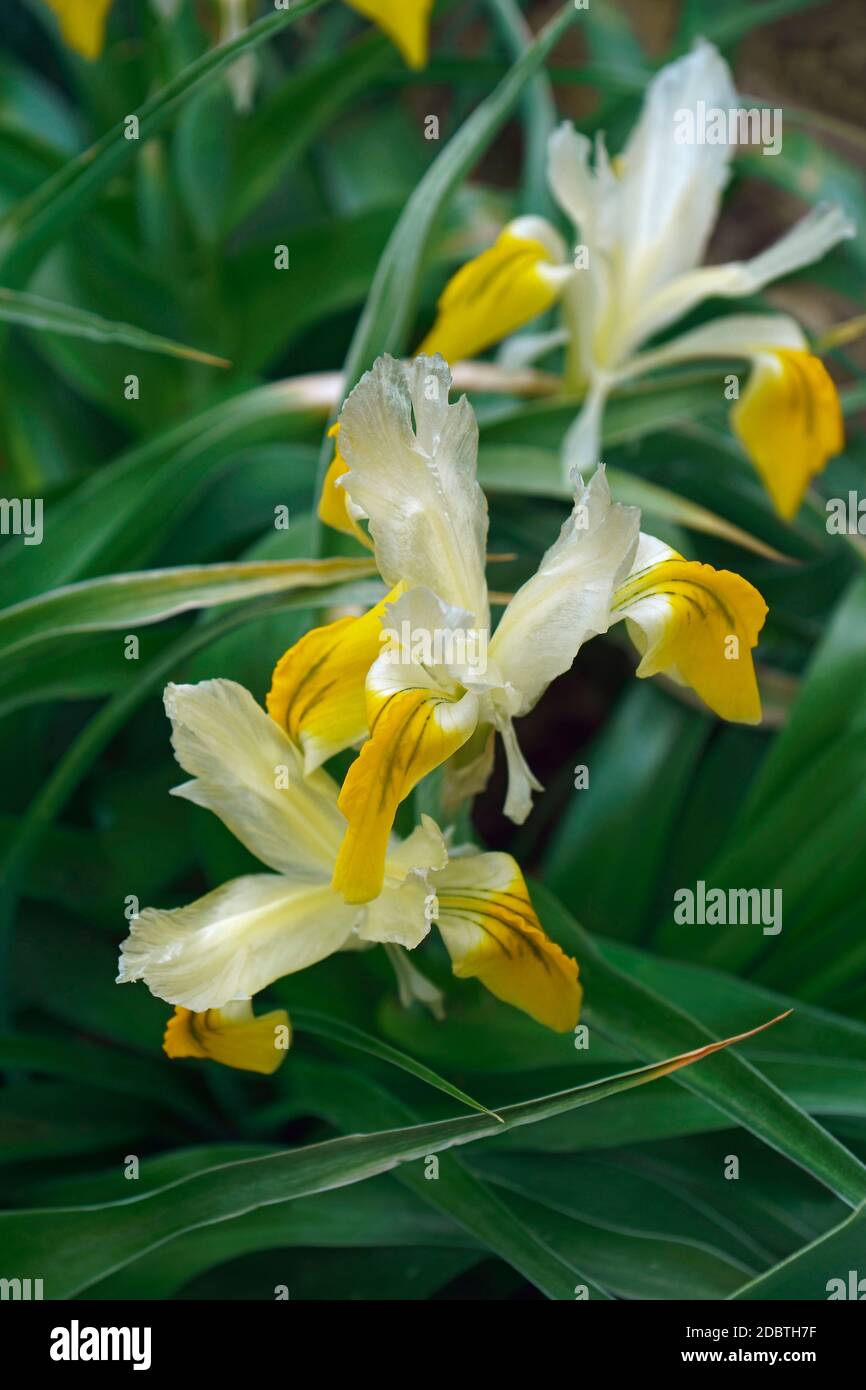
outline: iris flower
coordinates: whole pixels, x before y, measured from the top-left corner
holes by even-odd
[[[686,111],[743,109],[727,66],[713,45],[700,40],[690,54],[663,69],[649,85],[642,113],[621,156],[610,162],[602,135],[593,143],[566,123],[553,132],[549,146],[549,181],[555,199],[572,226],[577,249],[572,256],[557,229],[538,216],[523,216],[506,227],[493,246],[459,270],[442,295],[436,321],[420,352],[440,352],[451,362],[479,354],[560,301],[564,327],[510,344],[527,361],[558,344],[566,347],[565,386],[585,398],[564,447],[564,473],[596,466],[605,401],[612,388],[658,367],[700,359],[743,359],[753,365],[745,390],[732,411],[732,425],[781,514],[793,517],[811,480],[845,444],[836,387],[795,320],[785,315],[739,314],[714,318],[696,329],[647,349],[647,345],[709,298],[735,299],[756,293],[772,282],[815,261],[856,229],[840,208],[826,203],[815,208],[771,246],[749,260],[718,265],[702,264],[730,172],[733,144],[678,143],[678,114]]]
[[[379,27],[402,53],[408,65],[414,68],[422,68],[427,60],[429,20],[434,0],[345,0],[350,7]],[[57,16],[64,41],[86,59],[93,60],[99,56],[104,46],[107,17],[114,0],[44,0]]]
[[[153,994],[177,1007],[166,1033],[165,1048],[170,1056],[207,1056],[228,1065],[261,1072],[272,1072],[284,1058],[289,1020],[282,1010],[255,1019],[250,1000],[276,980],[311,966],[338,951],[381,944],[411,952],[424,940],[435,920],[458,978],[476,977],[495,995],[556,1031],[570,1031],[577,1023],[581,994],[576,963],[542,932],[517,862],[505,853],[483,853],[466,846],[450,850],[437,825],[426,815],[406,840],[388,837],[381,890],[363,906],[349,906],[330,884],[346,823],[337,805],[338,787],[322,769],[305,776],[302,755],[287,733],[265,713],[246,689],[226,679],[166,688],[165,699],[176,759],[191,778],[173,793],[213,812],[269,871],[236,878],[179,910],[144,909],[134,920],[121,950],[118,983],[144,980]],[[402,968],[403,983],[413,974]]]
[[[442,357],[420,358],[410,367],[383,356],[350,394],[339,421],[339,450],[327,480],[321,509],[343,529],[355,531],[366,518],[378,568],[391,592],[362,618],[347,617],[308,633],[277,663],[267,704],[273,719],[302,747],[308,776],[333,754],[365,740],[345,780],[338,803],[349,824],[335,866],[333,884],[351,904],[373,901],[381,891],[391,830],[398,806],[424,776],[448,761],[451,791],[462,797],[482,788],[490,769],[494,731],[503,738],[509,774],[506,814],[519,824],[528,815],[536,782],[521,753],[512,721],[534,708],[553,679],[568,670],[584,642],[623,620],[641,655],[639,677],[661,672],[691,687],[723,718],[752,723],[761,717],[752,655],[767,609],[758,591],[736,574],[686,559],[640,530],[639,509],[612,503],[603,467],[586,486],[577,482],[573,511],[534,575],[517,591],[492,629],[486,575],[487,504],[476,477],[477,424],[467,399],[449,404],[450,372]],[[483,663],[469,658],[469,635],[484,652]]]

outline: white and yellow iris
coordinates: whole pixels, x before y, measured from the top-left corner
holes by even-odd
[[[169,910],[146,908],[134,920],[121,950],[118,983],[144,980],[153,994],[177,1007],[166,1034],[165,1048],[170,1056],[206,1056],[230,1066],[267,1073],[281,1064],[288,1044],[288,1017],[280,1010],[255,1019],[250,1000],[276,980],[311,966],[337,951],[381,943],[415,950],[436,920],[457,977],[477,977],[495,994],[552,1028],[566,1030],[576,1025],[581,995],[576,966],[541,930],[518,866],[510,856],[462,849],[450,855],[440,830],[427,816],[404,842],[388,835],[380,890],[362,906],[347,904],[331,883],[345,828],[335,782],[322,770],[305,775],[301,750],[241,685],[215,679],[193,686],[169,686],[164,697],[176,759],[191,778],[173,793],[211,811],[271,871],[238,877],[185,907]]]
[[[427,62],[429,25],[434,0],[345,0],[351,8],[377,25],[398,48],[408,65],[414,68],[423,68]],[[43,0],[57,16],[64,41],[87,60],[94,60],[100,55],[104,46],[107,19],[114,0]],[[231,0],[222,0],[228,6]]]
[[[613,386],[672,361],[741,358],[752,364],[752,375],[731,422],[782,515],[794,515],[810,480],[844,444],[836,388],[793,319],[743,314],[719,318],[652,353],[641,354],[641,347],[710,297],[737,298],[756,293],[775,280],[817,260],[856,229],[839,207],[823,204],[808,214],[774,245],[746,262],[702,266],[735,148],[730,144],[678,144],[676,113],[697,108],[730,110],[741,105],[726,64],[712,44],[700,41],[689,55],[664,68],[650,84],[641,116],[621,156],[611,165],[601,136],[593,143],[566,123],[552,135],[549,148],[549,179],[553,194],[574,228],[577,255],[567,259],[559,235],[539,218],[521,218],[506,227],[493,247],[459,270],[441,297],[437,318],[421,349],[455,361],[488,349],[561,299],[564,327],[516,341],[505,351],[524,362],[558,344],[567,348],[566,384],[584,395],[584,404],[566,440],[563,469],[587,472],[596,466],[605,400]]]
[[[477,424],[466,398],[449,404],[450,372],[442,357],[420,358],[408,367],[384,356],[350,394],[339,421],[339,471],[331,471],[322,510],[346,527],[365,519],[378,567],[391,592],[377,607],[358,619],[344,619],[309,633],[277,663],[267,705],[274,720],[303,747],[308,775],[334,754],[364,741],[359,756],[349,770],[338,802],[348,824],[336,861],[332,885],[351,903],[371,902],[382,890],[390,832],[398,806],[427,773],[444,764],[462,796],[481,789],[489,771],[491,737],[501,733],[509,771],[506,814],[519,824],[528,815],[537,784],[522,755],[512,721],[534,708],[553,679],[567,671],[584,642],[623,620],[641,652],[640,677],[662,672],[689,685],[723,718],[753,723],[761,717],[752,653],[768,610],[757,591],[739,576],[691,561],[640,532],[640,512],[612,502],[603,467],[576,490],[574,509],[534,575],[516,592],[493,630],[486,581],[487,506],[476,477]],[[483,635],[484,663],[467,660],[468,634]],[[386,631],[410,634],[410,643],[382,641]]]

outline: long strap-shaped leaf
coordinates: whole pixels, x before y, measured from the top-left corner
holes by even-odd
[[[356,1049],[407,1072],[426,1084],[442,1091],[475,1111],[497,1118],[495,1113],[422,1063],[374,1036],[348,1023],[315,1010],[292,1007],[291,1014],[294,1027],[347,1047]]]
[[[318,9],[324,0],[293,0],[291,7],[259,19],[234,40],[211,49],[176,76],[138,110],[138,140],[127,139],[123,120],[36,190],[32,196],[12,209],[0,224],[0,277],[8,287],[22,286],[55,237],[67,234],[73,217],[80,213],[104,188],[120,169],[138,155],[145,141],[161,130],[190,95],[213,81],[241,55],[250,52],[282,29]]]
[[[247,562],[181,567],[108,576],[68,586],[0,612],[0,658],[61,636],[153,624],[185,612],[297,590],[309,591],[310,598],[320,598],[319,590],[377,575],[372,558],[259,562]]]
[[[830,1298],[862,1300],[866,1295],[866,1272],[864,1268],[864,1252],[866,1248],[866,1203],[844,1221],[822,1236],[736,1291],[730,1298],[741,1300],[801,1300],[816,1301]]]
[[[580,11],[568,0],[494,90],[476,109],[435,160],[413,192],[381,258],[373,284],[350,348],[346,364],[346,390],[351,388],[382,352],[400,353],[408,346],[407,339],[415,310],[417,290],[430,234],[444,204],[477,162],[507,118],[528,83]]]
[[[866,1199],[866,1166],[838,1140],[788,1098],[744,1058],[732,1055],[716,1059],[682,1082],[809,1173],[850,1205],[855,1207]],[[585,1021],[638,1057],[680,1046],[707,1032],[699,1022],[610,964],[560,903],[540,885],[532,885],[533,900],[548,933],[579,960],[586,993]]]
[[[464,1229],[485,1249],[506,1261],[550,1299],[573,1299],[576,1284],[585,1284],[590,1300],[606,1300],[610,1295],[581,1268],[554,1250],[531,1221],[522,1221],[512,1212],[510,1196],[496,1193],[486,1181],[469,1171],[459,1156],[450,1152],[438,1167],[434,1177],[414,1163],[400,1163],[395,1172],[396,1180],[428,1205]],[[351,1087],[346,1087],[344,1070],[318,1060],[296,1058],[291,1081],[291,1105],[293,1114],[311,1114],[326,1120],[343,1134],[381,1130],[399,1131],[417,1125],[419,1116],[371,1077],[356,1073]],[[270,1122],[281,1112],[279,1102],[266,1114]]]
[[[0,320],[35,330],[76,337],[109,344],[116,343],[140,350],[190,360],[217,367],[227,367],[232,365],[225,359],[122,322],[114,322],[74,305],[68,305],[32,294],[0,288]]]
[[[77,1294],[105,1275],[181,1233],[233,1218],[250,1210],[360,1181],[403,1164],[519,1126],[528,1125],[664,1077],[771,1026],[772,1020],[756,1029],[596,1083],[503,1108],[497,1118],[475,1115],[371,1134],[343,1137],[290,1152],[225,1165],[182,1180],[141,1198],[85,1208],[7,1213],[0,1215],[0,1277],[20,1277],[22,1269],[45,1269],[47,1295],[56,1300]]]
[[[100,570],[104,573],[123,568],[127,551],[145,523],[151,534],[163,535],[172,519],[187,507],[200,488],[247,445],[293,438],[328,408],[317,407],[309,379],[299,378],[252,388],[213,405],[130,449],[91,474],[68,495],[52,502],[43,540],[38,547],[18,542],[0,550],[0,590],[4,603],[18,602]]]

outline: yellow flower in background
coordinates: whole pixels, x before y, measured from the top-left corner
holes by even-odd
[[[375,23],[400,51],[409,66],[416,69],[424,68],[427,61],[430,17],[435,0],[346,0],[347,4],[359,14]],[[43,0],[57,16],[64,42],[91,62],[100,56],[104,45],[107,17],[114,0]],[[223,41],[241,31],[237,27],[243,0],[222,0],[223,9],[232,16],[232,27],[223,32]],[[251,79],[244,77],[245,90]]]
[[[107,19],[113,0],[44,0],[58,18],[62,37],[68,45],[86,59],[94,60],[101,54],[104,44]]]
[[[169,910],[146,908],[133,921],[121,950],[118,983],[144,980],[153,994],[177,1007],[166,1032],[165,1049],[170,1057],[206,1056],[227,1065],[265,1073],[275,1070],[286,1054],[288,1018],[281,1010],[255,1018],[250,1000],[276,980],[309,967],[337,951],[382,945],[413,952],[436,923],[458,978],[476,977],[493,993],[553,1029],[565,1031],[576,1026],[581,996],[576,963],[542,932],[519,867],[509,855],[482,853],[466,846],[450,852],[437,825],[426,816],[407,839],[388,838],[380,892],[363,906],[348,905],[330,885],[345,826],[334,781],[321,770],[305,777],[301,750],[241,685],[217,679],[193,686],[169,686],[164,696],[176,759],[192,778],[173,793],[215,813],[243,845],[272,871],[234,879],[185,907]]]
[[[753,365],[752,375],[731,422],[782,516],[793,516],[810,481],[844,445],[837,390],[795,321],[787,316],[741,315],[718,318],[647,353],[640,349],[710,297],[742,298],[817,260],[856,229],[839,207],[824,204],[812,210],[774,245],[747,261],[706,267],[702,263],[730,171],[733,144],[679,143],[677,114],[703,108],[733,111],[741,105],[727,66],[713,45],[700,41],[689,55],[664,68],[650,83],[641,116],[621,156],[611,164],[601,136],[593,143],[566,123],[552,135],[549,147],[549,178],[554,197],[574,227],[575,257],[567,256],[559,234],[539,218],[519,218],[504,229],[494,246],[462,268],[447,286],[423,351],[443,353],[451,362],[484,351],[561,299],[563,328],[516,339],[504,348],[504,361],[524,365],[557,345],[567,348],[566,386],[584,394],[584,403],[566,439],[563,454],[564,473],[591,471],[597,463],[605,402],[612,388],[658,367],[686,361],[743,358]]]
[[[515,594],[493,630],[486,581],[487,506],[476,477],[477,423],[467,400],[449,404],[450,372],[441,357],[418,359],[410,368],[383,356],[350,394],[340,418],[340,456],[346,474],[333,480],[334,493],[346,492],[355,519],[366,518],[378,568],[391,593],[364,617],[341,619],[306,635],[278,662],[267,704],[273,719],[303,747],[308,775],[336,752],[365,741],[346,777],[338,803],[349,824],[335,865],[333,885],[351,903],[369,902],[381,891],[389,838],[398,806],[429,772],[455,759],[464,795],[482,788],[489,770],[491,737],[501,734],[509,769],[505,814],[520,824],[532,808],[532,791],[540,789],[521,753],[513,721],[533,709],[553,679],[567,671],[584,642],[624,620],[642,656],[638,676],[662,673],[689,685],[722,717],[754,724],[761,718],[752,654],[767,611],[761,595],[741,577],[684,558],[640,531],[640,511],[612,502],[603,467],[575,490],[574,509],[533,577]]]
[[[524,216],[507,225],[493,246],[462,268],[453,278],[439,301],[439,314],[436,325],[418,351],[418,355],[440,354],[449,362],[476,355],[552,307],[571,278],[572,271],[566,262],[566,247],[561,237],[542,217]]]
[[[430,17],[435,0],[345,0],[350,7],[377,25],[397,47],[410,67],[420,69],[426,65],[428,54],[428,40]]]

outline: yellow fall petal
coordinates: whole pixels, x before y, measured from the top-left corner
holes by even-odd
[[[388,842],[398,807],[424,776],[443,763],[470,738],[477,724],[477,701],[472,694],[449,696],[426,687],[400,689],[384,695],[377,693],[367,699],[370,736],[345,778],[338,805],[349,823],[334,869],[332,886],[352,904],[373,901],[382,891]]]
[[[328,758],[363,739],[368,729],[365,683],[369,669],[381,652],[381,632],[386,606],[397,598],[402,589],[398,586],[362,617],[346,617],[309,632],[284,654],[276,666],[266,702],[268,713],[304,751],[306,773],[310,773]]]
[[[107,19],[113,0],[45,0],[46,4],[58,17],[62,37],[67,44],[86,59],[93,61],[101,54],[104,44]]]
[[[626,618],[630,635],[643,656],[636,674],[644,678],[661,672],[691,687],[714,712],[726,720],[751,724],[761,722],[761,705],[752,655],[768,611],[761,594],[738,574],[686,559],[665,547],[665,558],[634,572],[616,592],[613,606],[616,616]]]
[[[372,542],[369,536],[352,513],[349,495],[344,488],[338,485],[338,480],[349,471],[348,466],[340,454],[339,444],[335,444],[335,455],[326,474],[318,507],[318,516],[323,523],[344,534],[353,536],[367,548],[372,549]],[[340,424],[335,423],[327,436],[336,440],[339,436]]]
[[[844,426],[837,388],[820,359],[804,350],[781,349],[758,356],[743,397],[731,411],[731,424],[761,477],[778,512],[788,520],[796,514],[812,478],[824,469],[829,459],[844,449]]]
[[[269,1075],[276,1071],[285,1059],[291,1036],[289,1016],[285,1010],[276,1010],[256,1018],[248,1001],[196,1013],[179,1006],[167,1025],[163,1043],[164,1052],[171,1058],[208,1058],[228,1067]]]
[[[429,22],[434,0],[347,0],[348,4],[364,17],[373,21],[397,47],[410,67],[419,69],[427,65]]]
[[[509,855],[497,853],[455,856],[444,871],[433,876],[438,902],[438,926],[451,957],[453,974],[459,978],[478,978],[497,998],[524,1011],[543,1025],[559,1032],[569,1032],[577,1025],[582,997],[577,963],[542,931],[519,866]]]
[[[523,217],[505,226],[493,246],[462,267],[448,284],[439,301],[437,319],[417,355],[440,353],[449,362],[472,358],[553,306],[570,271],[563,266],[564,246],[560,246],[558,235],[539,217]]]

